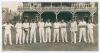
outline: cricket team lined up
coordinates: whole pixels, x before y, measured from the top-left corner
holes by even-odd
[[[3,23],[4,32],[5,30],[4,37],[4,45],[7,45],[7,37],[9,41],[10,46],[11,44],[12,46],[12,36],[14,35],[11,35],[11,29],[12,27],[16,29],[16,37],[15,41],[16,39],[16,44],[23,44],[28,43],[26,44],[31,43],[29,44],[34,43],[38,42],[37,41],[36,37],[37,37],[37,32],[36,34],[37,28],[39,28],[38,33],[39,33],[39,37],[38,38],[39,38],[39,42],[42,43],[52,42],[56,42],[56,39],[58,43],[59,42],[59,38],[60,34],[58,33],[61,33],[61,38],[62,42],[66,42],[70,42],[70,41],[68,41],[68,39],[69,37],[67,37],[68,33],[67,31],[69,31],[65,28],[67,28],[66,21],[65,23],[63,19],[61,22],[59,22],[57,21],[53,23],[53,26],[49,19],[47,22],[43,22],[43,18],[42,20],[37,22],[36,21],[32,21],[29,23],[26,19],[24,23],[23,23],[20,21],[19,21],[14,25],[12,25],[12,24],[8,22],[4,24]],[[84,42],[89,43],[94,43],[93,32],[93,27],[95,26],[90,20],[87,24],[87,22],[83,20],[79,20],[78,22],[73,19],[69,22],[70,27],[68,28],[70,28],[71,38],[70,37],[71,42],[71,43],[75,43],[83,41],[82,40],[83,37]],[[51,38],[52,31],[51,28],[53,29],[53,38]],[[79,28],[79,33],[80,34],[76,35],[78,30]],[[78,40],[79,41],[76,41],[76,37]],[[61,32],[58,31],[61,29]],[[46,30],[43,29],[46,28]],[[50,40],[53,39],[52,41]],[[80,37],[77,37],[78,36]]]

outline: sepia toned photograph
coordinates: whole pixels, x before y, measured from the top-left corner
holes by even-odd
[[[98,2],[23,2],[7,1],[3,1],[2,4],[2,50],[5,51],[98,51]]]

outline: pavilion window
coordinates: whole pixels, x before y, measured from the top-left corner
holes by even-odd
[[[66,3],[67,7],[71,7],[71,3]]]
[[[41,6],[44,7],[50,7],[51,5],[51,3],[42,3]]]
[[[61,3],[52,3],[52,6],[55,7],[60,7],[61,5]]]

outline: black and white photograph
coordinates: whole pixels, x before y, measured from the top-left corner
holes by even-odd
[[[2,4],[2,50],[5,51],[98,51],[98,31],[98,2],[25,2],[7,1],[3,1]]]

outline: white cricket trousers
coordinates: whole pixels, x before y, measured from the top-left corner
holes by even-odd
[[[9,44],[12,45],[11,34],[11,30],[9,30],[5,29],[4,40],[4,45],[8,44],[7,43],[7,37],[9,40]]]
[[[63,43],[65,39],[65,42],[68,42],[67,37],[67,32],[66,28],[61,28],[61,33],[62,41]]]
[[[29,30],[27,30],[27,34],[23,29],[23,43],[24,45],[26,39],[26,43],[28,43],[29,35]]]
[[[54,35],[53,42],[55,42],[57,36],[57,42],[59,42],[59,29],[54,29]]]
[[[83,35],[83,37],[84,41],[87,42],[86,39],[86,28],[80,28],[80,30],[79,34],[80,32],[79,37],[79,41],[80,43]]]
[[[43,40],[44,44],[46,42],[44,36],[44,28],[39,28],[39,34],[40,38],[40,42],[41,44]]]
[[[46,43],[49,39],[49,42],[51,42],[51,29],[50,28],[46,28]]]
[[[36,30],[35,29],[31,29],[30,34],[30,43],[32,43],[32,38],[34,38],[34,43],[36,43]]]
[[[16,29],[17,33],[16,34],[16,43],[17,45],[19,40],[19,44],[22,44],[21,40],[22,42],[22,29]]]
[[[94,43],[93,33],[93,29],[91,28],[92,29],[88,29],[88,37],[89,43],[92,42],[90,43]]]
[[[75,31],[71,31],[71,42],[77,43],[76,42],[76,32]]]

